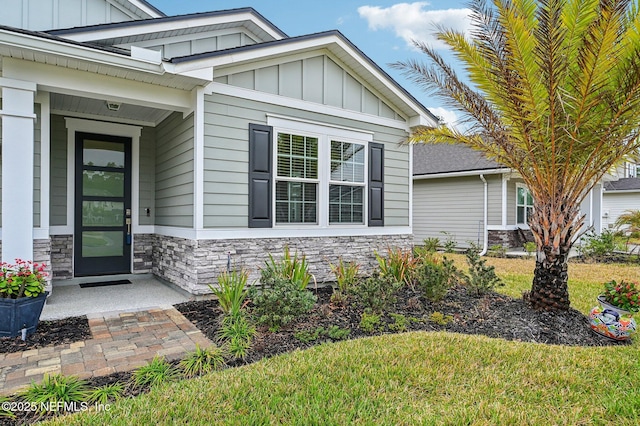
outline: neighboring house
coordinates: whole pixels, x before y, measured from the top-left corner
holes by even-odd
[[[455,240],[458,247],[467,248],[472,243],[484,248],[496,245],[512,248],[522,247],[525,241],[534,241],[528,226],[528,216],[534,207],[531,195],[520,176],[514,171],[486,158],[483,154],[463,145],[449,145],[445,144],[427,145],[420,144],[413,147],[413,173],[414,177],[413,200],[413,222],[414,238],[416,245],[427,238],[438,238],[443,242],[449,239]],[[601,228],[602,185],[597,185],[581,205],[586,224],[599,233]]]
[[[613,181],[605,182],[603,194],[603,227],[614,229],[615,223],[619,216],[629,210],[640,210],[640,178],[636,177],[628,177]]]
[[[93,275],[150,272],[191,292],[203,293],[229,260],[250,269],[255,277],[268,252],[278,255],[286,244],[305,253],[319,281],[329,277],[328,263],[340,256],[363,263],[372,262],[374,250],[411,245],[411,148],[401,145],[414,126],[436,125],[436,118],[337,30],[290,38],[252,8],[167,17],[143,0],[17,0],[0,15],[2,186],[2,260],[33,259],[50,263],[54,279]]]

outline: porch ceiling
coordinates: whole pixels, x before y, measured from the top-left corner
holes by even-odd
[[[91,117],[89,116],[103,117],[112,121],[119,121],[125,123],[138,123],[144,125],[151,125],[155,126],[165,119],[172,112],[166,110],[130,104],[122,103],[118,111],[112,111],[107,108],[107,100],[95,99],[56,93],[52,93],[50,100],[52,113],[59,114],[69,113],[83,117]]]

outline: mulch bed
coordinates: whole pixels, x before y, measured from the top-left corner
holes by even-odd
[[[269,357],[299,349],[303,349],[332,340],[325,336],[311,342],[300,341],[295,334],[305,330],[311,332],[320,327],[327,329],[332,326],[350,330],[349,339],[393,332],[394,319],[391,314],[400,314],[408,318],[407,331],[445,331],[481,335],[515,341],[574,346],[600,346],[629,344],[611,340],[596,334],[590,330],[587,316],[573,309],[563,312],[548,312],[532,310],[522,299],[514,299],[494,292],[481,296],[470,294],[464,286],[458,286],[451,289],[442,302],[434,303],[427,300],[417,291],[406,287],[398,293],[396,303],[382,316],[380,325],[374,333],[365,333],[359,326],[363,309],[352,303],[345,307],[332,306],[329,301],[332,289],[328,287],[313,290],[319,299],[311,312],[276,332],[271,332],[261,327],[245,360],[233,362],[231,366],[249,364]],[[48,345],[73,342],[91,337],[85,317],[77,317],[58,321],[43,322],[27,344],[11,339],[0,339],[0,352],[10,352]],[[215,299],[182,303],[174,306],[210,339],[216,342],[222,314]],[[125,383],[130,380],[131,372],[126,372],[86,380],[91,388],[117,382]],[[22,412],[18,418],[12,420],[0,417],[0,425],[28,424],[44,419],[34,413]],[[445,317],[450,316],[451,320],[446,326],[435,323],[430,318],[435,311]],[[149,390],[145,389],[127,387],[125,396],[136,396]]]

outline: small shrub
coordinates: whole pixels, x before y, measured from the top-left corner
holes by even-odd
[[[298,340],[305,343],[311,342],[317,340],[320,336],[324,335],[325,331],[323,327],[318,327],[313,331],[305,330],[301,330],[295,333],[294,337]]]
[[[34,381],[21,395],[27,402],[38,404],[64,402],[68,403],[85,401],[89,396],[89,391],[87,387],[86,382],[75,376],[66,376],[59,374],[45,375],[41,383],[37,385]]]
[[[431,252],[436,252],[440,246],[440,239],[436,237],[431,237],[423,240],[423,245],[425,250]]]
[[[459,274],[452,260],[445,259],[441,259],[435,255],[423,258],[423,261],[416,271],[416,280],[426,298],[434,302],[442,300],[446,295],[450,287],[455,284],[458,278]]]
[[[504,285],[496,274],[495,271],[495,267],[486,265],[486,259],[480,258],[478,247],[471,247],[466,253],[466,259],[469,266],[468,275],[464,275],[463,278],[467,287],[476,292],[477,295],[483,295],[492,290],[497,286]]]
[[[222,342],[226,345],[228,351],[234,358],[241,359],[245,358],[252,344],[256,331],[255,327],[249,322],[245,315],[229,316],[223,318],[221,327],[218,336]]]
[[[490,246],[488,251],[491,256],[496,257],[502,258],[506,256],[506,249],[503,245],[499,244],[494,245]]]
[[[379,266],[380,275],[392,277],[399,283],[409,285],[413,285],[413,278],[415,271],[416,261],[412,254],[411,250],[403,250],[399,248],[394,249],[388,248],[386,257],[380,256],[376,251],[375,255]]]
[[[338,326],[334,325],[329,327],[326,331],[327,336],[333,340],[343,340],[347,338],[350,334],[351,330],[347,328],[341,328]]]
[[[450,315],[446,315],[446,316],[442,313],[437,311],[432,313],[429,317],[429,321],[439,325],[445,326],[453,321],[453,317]]]
[[[619,284],[614,280],[604,283],[604,291],[603,293],[606,301],[612,305],[624,310],[631,312],[640,312],[640,291],[637,287],[638,283],[629,281],[622,280]]]
[[[383,311],[390,305],[394,303],[396,299],[394,293],[403,285],[391,275],[375,275],[362,281],[354,289],[354,296],[358,303],[366,309],[379,313]]]
[[[581,242],[577,247],[578,250],[581,255],[588,258],[601,258],[611,256],[616,249],[620,248],[624,249],[624,247],[618,247],[615,234],[613,231],[607,229],[597,236],[593,231],[584,236]]]
[[[254,306],[254,310],[258,323],[267,325],[272,329],[276,329],[290,323],[297,317],[310,311],[318,298],[315,295],[305,289],[301,288],[297,282],[279,277],[272,280],[269,288],[263,287],[260,293],[253,289],[252,299]]]
[[[362,313],[361,318],[359,325],[360,329],[367,333],[371,334],[380,329],[381,315],[366,311]]]
[[[119,382],[109,384],[98,387],[92,390],[89,395],[89,401],[99,404],[104,405],[108,403],[116,400],[120,398],[124,392],[125,386]]]
[[[269,260],[265,262],[265,268],[261,270],[261,283],[267,286],[271,286],[273,282],[279,279],[285,279],[294,283],[302,290],[306,289],[313,275],[308,272],[308,267],[305,254],[299,257],[297,251],[292,257],[288,246],[285,246],[284,253],[282,260],[278,261],[269,253]]]
[[[198,345],[196,343],[196,349],[188,354],[179,362],[185,376],[192,377],[203,375],[215,370],[221,369],[226,365],[225,360],[225,352],[223,348],[213,345],[207,348],[203,349]]]
[[[133,372],[132,377],[133,385],[136,387],[153,386],[177,380],[179,377],[179,371],[162,357],[157,356],[148,364],[139,368]]]
[[[248,291],[246,286],[248,278],[248,271],[238,271],[234,270],[230,272],[222,272],[218,277],[218,287],[208,285],[214,295],[218,298],[221,308],[226,315],[239,315],[247,296]]]
[[[532,256],[536,251],[537,250],[537,246],[535,242],[525,242],[523,246],[524,249],[528,256]]]
[[[336,278],[337,289],[335,289],[331,297],[331,303],[338,306],[346,306],[348,303],[349,295],[351,292],[357,281],[358,276],[358,272],[360,265],[354,262],[345,262],[339,257],[339,263],[336,265],[330,263],[331,270]]]
[[[445,253],[454,253],[457,245],[456,241],[454,237],[451,233],[445,231],[441,231],[441,232],[446,238],[445,242],[442,245],[444,249]]]
[[[394,321],[386,326],[390,329],[389,330],[397,332],[403,332],[407,330],[407,326],[410,324],[411,320],[404,315],[393,313],[388,314]]]

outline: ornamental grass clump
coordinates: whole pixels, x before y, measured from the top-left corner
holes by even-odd
[[[218,298],[219,304],[225,315],[235,316],[239,316],[243,307],[248,293],[247,284],[249,273],[243,270],[239,271],[234,270],[229,272],[222,272],[218,277],[218,287],[208,285],[214,295]]]
[[[352,293],[358,278],[358,272],[360,265],[354,262],[344,262],[342,258],[339,258],[338,264],[329,264],[332,272],[335,275],[337,287],[333,292],[331,298],[332,304],[336,305],[345,306],[348,304],[349,296]]]
[[[18,299],[24,297],[37,297],[45,291],[44,285],[46,275],[44,263],[37,263],[20,259],[16,259],[15,264],[10,264],[4,261],[0,265],[0,298]]]
[[[636,282],[623,280],[619,283],[614,280],[604,283],[604,292],[603,294],[606,302],[623,310],[636,313],[640,311],[640,292],[637,287],[638,283]]]

